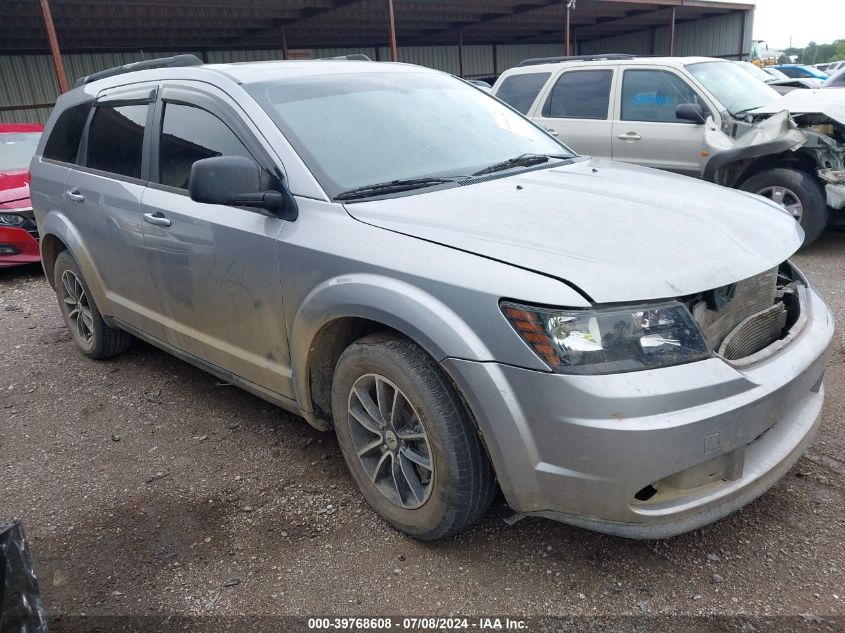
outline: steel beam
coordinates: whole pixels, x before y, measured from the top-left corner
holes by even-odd
[[[67,77],[63,63],[50,8],[48,0],[40,0],[40,4],[54,64],[57,78],[61,93],[67,92],[69,88]]]

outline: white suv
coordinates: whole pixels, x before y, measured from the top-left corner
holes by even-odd
[[[731,62],[709,58],[636,58],[625,54],[587,57],[533,59],[505,72],[493,87],[494,94],[581,153],[677,172],[763,195],[786,207],[804,227],[807,244],[817,238],[829,221],[829,210],[845,208],[845,118],[840,111],[821,101],[814,93],[782,96]],[[831,213],[832,222],[841,214]]]

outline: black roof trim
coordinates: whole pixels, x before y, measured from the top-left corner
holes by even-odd
[[[202,60],[191,54],[184,54],[176,56],[143,61],[127,64],[97,72],[91,74],[78,79],[74,85],[75,88],[98,80],[131,72],[150,69],[184,67],[198,66],[203,65]]]
[[[636,55],[624,54],[618,54],[612,53],[610,54],[580,55],[581,56],[563,56],[539,58],[533,58],[524,60],[518,64],[518,68],[526,66],[573,61],[596,61],[619,60],[626,60],[635,59]]]

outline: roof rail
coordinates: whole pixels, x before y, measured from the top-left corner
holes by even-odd
[[[90,83],[97,80],[122,74],[142,70],[162,68],[189,67],[203,65],[202,60],[191,54],[184,54],[175,56],[135,62],[93,73],[89,75],[82,77],[75,82],[74,88]]]
[[[596,61],[619,60],[626,60],[635,59],[636,56],[628,54],[620,54],[613,53],[609,54],[582,55],[576,56],[563,56],[540,58],[533,58],[522,61],[516,66],[520,67],[543,64],[573,61]]]
[[[318,60],[339,60],[362,61],[371,61],[373,60],[364,54],[348,54],[350,55],[336,56],[337,57],[318,58]]]

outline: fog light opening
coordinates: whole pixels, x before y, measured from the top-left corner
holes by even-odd
[[[647,485],[636,493],[634,496],[637,500],[642,501],[647,501],[657,494],[657,489],[651,485]]]

